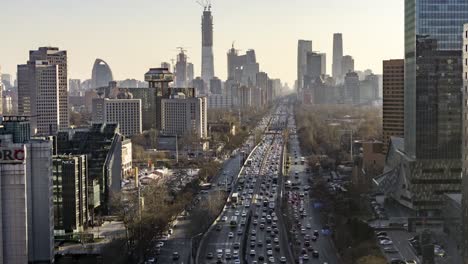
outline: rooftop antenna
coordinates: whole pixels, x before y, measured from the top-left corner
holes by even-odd
[[[211,1],[209,0],[197,0],[196,3],[197,3],[204,8],[204,11],[210,11],[211,9]]]

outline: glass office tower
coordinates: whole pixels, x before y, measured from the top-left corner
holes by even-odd
[[[461,89],[463,85],[462,74],[462,40],[463,24],[468,22],[468,0],[405,0],[405,7],[405,148],[405,154],[408,161],[406,174],[407,180],[403,187],[411,192],[411,197],[407,197],[415,208],[419,210],[435,210],[442,204],[441,197],[444,193],[459,192],[461,183],[462,124],[461,120],[462,106],[462,98]]]

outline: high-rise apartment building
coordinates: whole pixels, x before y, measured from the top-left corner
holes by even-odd
[[[342,68],[343,47],[343,43],[342,34],[340,33],[335,33],[333,36],[333,52],[332,73],[332,77],[336,80],[341,80],[343,77],[345,73],[343,73]]]
[[[396,60],[387,60],[383,61],[383,145],[383,152],[387,153],[391,137],[403,137],[404,133],[404,59],[398,59]]]
[[[304,86],[304,75],[306,74],[307,70],[307,53],[312,52],[312,41],[310,40],[298,40],[298,44],[297,65],[297,85],[298,93],[301,91]]]
[[[54,238],[53,234],[54,224],[52,182],[52,140],[46,139],[31,139],[29,124],[25,117],[11,117],[3,120],[0,130],[0,139],[2,143],[1,149],[0,178],[1,195],[0,200],[0,263],[8,264],[13,263],[54,263]]]
[[[29,60],[25,65],[18,65],[18,111],[19,115],[32,116],[31,123],[32,132],[41,135],[48,135],[55,134],[57,130],[68,128],[69,122],[68,95],[67,62],[67,55],[66,51],[61,51],[57,48],[49,47],[42,47],[37,50],[30,51]]]
[[[202,21],[202,58],[201,77],[204,81],[208,86],[210,81],[215,75],[214,68],[213,43],[213,19],[211,11],[211,5],[205,7],[203,12]]]
[[[345,75],[350,72],[354,72],[355,70],[354,65],[354,61],[353,57],[349,55],[346,55],[342,57],[341,67],[342,73],[344,75]]]
[[[103,60],[98,58],[99,59],[96,59],[92,69],[91,89],[92,88],[93,89],[107,86],[109,82],[113,81],[113,75],[109,65]]]
[[[468,148],[463,145],[462,112],[467,103],[460,104],[462,100],[463,74],[462,50],[463,44],[463,24],[468,22],[468,1],[443,1],[405,0],[405,44],[404,121],[404,147],[406,164],[404,193],[400,194],[408,205],[418,210],[434,214],[438,213],[443,202],[443,193],[460,192],[462,173],[462,159],[466,165]]]

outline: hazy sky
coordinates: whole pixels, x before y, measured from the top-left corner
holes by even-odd
[[[95,58],[101,58],[109,63],[116,79],[134,78],[141,79],[149,67],[158,67],[162,61],[169,61],[176,56],[178,46],[187,47],[189,59],[195,64],[195,76],[200,75],[201,45],[201,18],[202,8],[193,0],[4,0],[0,0],[1,20],[0,64],[2,72],[15,74],[17,64],[25,63],[28,57],[28,50],[43,46],[57,46],[68,51],[69,77],[86,79],[91,77],[91,69]],[[212,0],[214,23],[214,43],[215,75],[224,80],[226,76],[226,53],[234,40],[236,47],[244,52],[251,48],[255,49],[261,70],[267,72],[270,77],[280,78],[291,85],[296,78],[297,39],[312,39],[314,50],[327,53],[327,72],[331,73],[332,49],[332,36],[334,32],[343,32],[344,54],[353,55],[357,70],[370,68],[380,74],[382,70],[382,59],[403,58],[403,0]]]

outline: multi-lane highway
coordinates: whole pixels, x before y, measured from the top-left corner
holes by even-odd
[[[285,181],[286,193],[288,200],[288,209],[291,213],[294,225],[292,230],[290,230],[292,239],[297,246],[300,242],[296,254],[298,263],[340,263],[328,229],[324,229],[324,225],[320,220],[320,213],[319,209],[314,207],[314,203],[308,194],[311,190],[309,181],[310,173],[307,169],[307,164],[302,157],[298,140],[295,132],[296,130],[294,118],[290,117],[288,124],[289,131],[292,131],[289,143],[289,155],[291,163],[289,171],[289,178]]]
[[[261,141],[250,154],[235,183],[231,194],[225,207],[215,223],[205,236],[199,249],[197,256],[198,263],[287,263],[288,244],[283,236],[284,231],[278,217],[280,211],[279,198],[282,194],[280,172],[283,148],[283,137],[281,130],[287,123],[286,108],[278,107],[273,115],[264,119],[261,125],[268,124]]]

